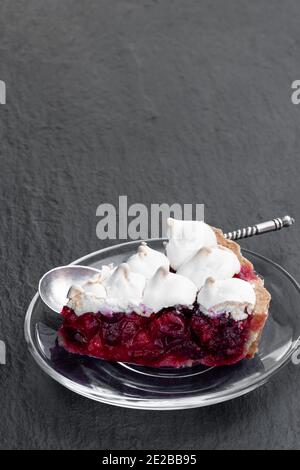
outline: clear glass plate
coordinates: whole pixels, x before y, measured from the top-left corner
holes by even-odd
[[[263,384],[284,365],[288,362],[297,346],[300,333],[300,316],[299,312],[300,296],[300,286],[283,268],[262,256],[247,250],[243,250],[246,257],[252,261],[256,270],[265,280],[265,284],[272,295],[270,314],[261,339],[259,353],[251,360],[245,360],[233,366],[214,368],[199,366],[177,370],[171,369],[157,369],[120,363],[113,363],[83,356],[71,355],[56,345],[56,332],[61,320],[59,316],[45,306],[37,293],[30,303],[25,320],[25,337],[34,359],[47,374],[69,389],[79,394],[98,401],[113,405],[132,408],[164,410],[183,409],[210,405],[232,399],[252,391]],[[102,264],[112,263],[119,264],[135,253],[140,241],[135,241],[104,249],[90,254],[72,263],[100,268]],[[163,250],[163,239],[152,239],[147,242],[154,249]]]

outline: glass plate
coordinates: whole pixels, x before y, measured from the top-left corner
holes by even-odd
[[[244,360],[233,366],[213,368],[198,366],[176,370],[167,368],[159,369],[109,362],[83,356],[71,355],[56,345],[56,332],[61,320],[59,316],[45,306],[37,293],[32,300],[28,308],[25,320],[25,337],[34,359],[47,374],[69,389],[88,398],[113,405],[131,408],[164,410],[183,409],[210,405],[229,400],[247,393],[262,385],[290,359],[297,346],[300,333],[300,317],[299,313],[300,289],[299,285],[283,268],[262,256],[248,250],[243,250],[246,257],[253,262],[256,270],[265,280],[265,284],[272,296],[269,318],[263,332],[259,352],[252,360]],[[135,241],[103,249],[79,259],[72,263],[100,268],[102,264],[114,263],[119,264],[135,253],[140,241]],[[147,241],[150,247],[163,251],[163,239],[152,239]]]

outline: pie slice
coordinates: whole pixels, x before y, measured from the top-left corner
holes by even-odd
[[[58,333],[59,343],[70,353],[86,355],[110,361],[118,361],[147,366],[180,368],[200,364],[208,366],[219,366],[233,364],[245,358],[252,358],[257,350],[260,337],[268,315],[270,295],[251,263],[242,256],[239,244],[226,239],[220,229],[216,229],[202,222],[169,220],[168,241],[165,254],[152,249],[143,242],[136,253],[120,266],[104,266],[99,274],[82,286],[72,286],[68,292],[69,303],[62,310],[63,321]]]

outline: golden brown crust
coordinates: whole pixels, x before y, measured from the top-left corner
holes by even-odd
[[[226,247],[232,251],[236,254],[241,264],[243,264],[247,265],[253,269],[253,266],[251,262],[242,256],[240,246],[235,242],[231,240],[226,239],[221,229],[216,228],[212,227],[215,233],[217,240],[218,244],[219,244]]]
[[[252,357],[257,352],[259,340],[261,336],[263,328],[268,316],[268,310],[271,296],[267,289],[264,286],[263,280],[258,276],[251,282],[255,290],[256,298],[256,302],[253,313],[253,317],[251,325],[252,334],[246,348],[247,352],[247,357]],[[226,247],[234,252],[237,256],[241,264],[253,269],[253,265],[250,261],[243,257],[240,247],[236,242],[226,239],[223,234],[222,230],[212,227],[216,235],[218,244]]]

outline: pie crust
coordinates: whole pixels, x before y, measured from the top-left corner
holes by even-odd
[[[267,289],[264,286],[264,281],[257,275],[251,282],[254,288],[256,296],[256,301],[252,315],[251,326],[250,325],[251,332],[250,337],[245,346],[245,353],[247,358],[252,358],[258,350],[258,344],[266,321],[268,317],[268,312],[271,296]],[[254,271],[253,264],[248,260],[242,256],[239,244],[231,240],[226,239],[221,229],[212,227],[216,235],[218,244],[228,248],[236,254],[240,262],[242,269],[244,268]]]

